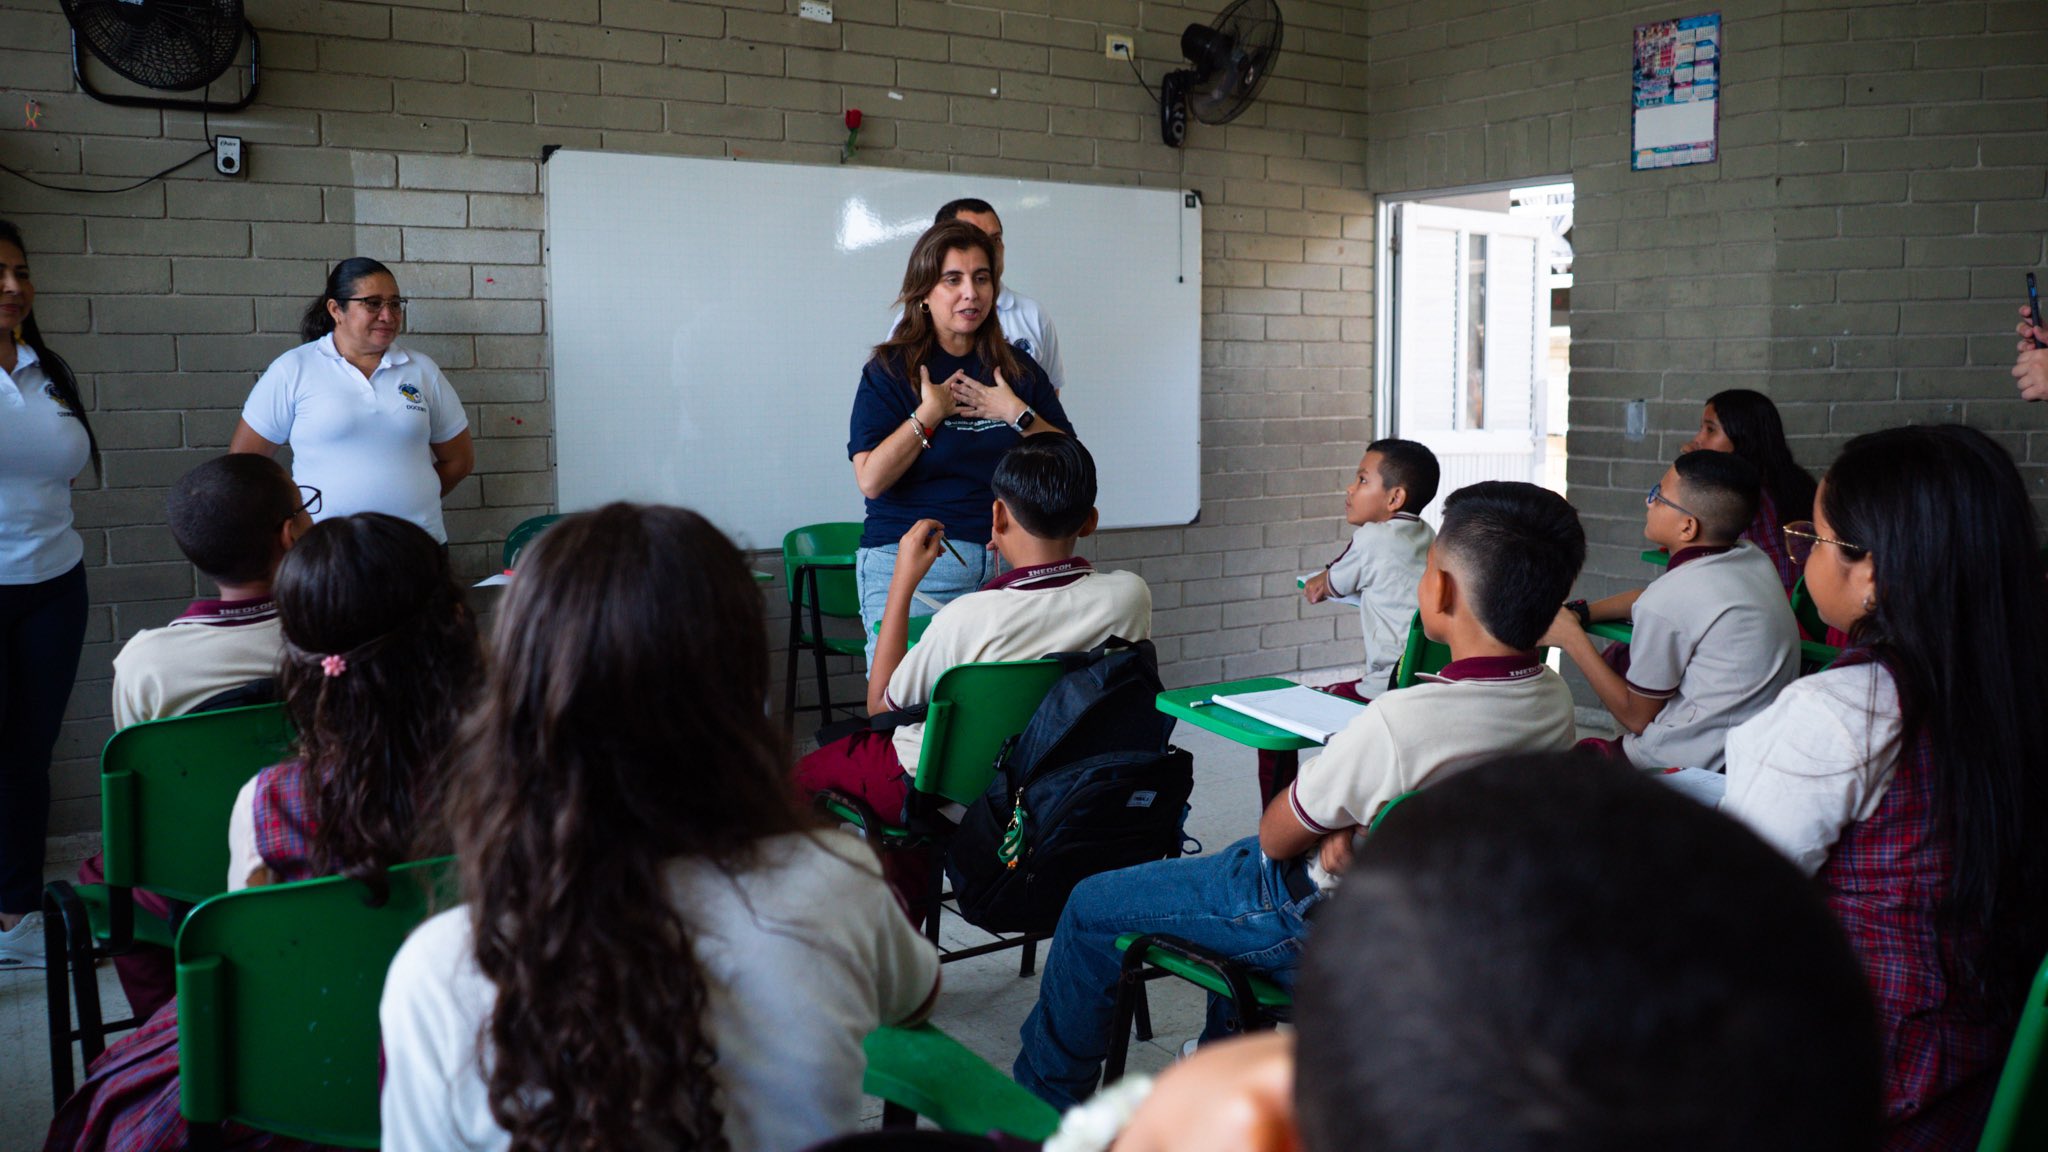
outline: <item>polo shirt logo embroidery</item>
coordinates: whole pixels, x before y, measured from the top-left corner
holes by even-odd
[[[424,412],[426,411],[422,392],[416,384],[406,381],[399,384],[396,389],[406,401],[409,410]]]
[[[54,382],[46,382],[43,388],[43,394],[57,406],[61,415],[76,419],[80,419],[79,414],[62,395]]]

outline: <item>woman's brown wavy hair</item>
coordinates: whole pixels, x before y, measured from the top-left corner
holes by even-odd
[[[761,839],[808,827],[791,784],[786,742],[764,711],[768,680],[767,640],[760,596],[740,551],[711,523],[687,509],[617,503],[555,522],[523,555],[494,630],[493,661],[480,707],[466,724],[449,810],[479,966],[499,992],[484,1033],[491,1111],[518,1150],[728,1147],[713,1069],[718,1056],[707,1028],[708,981],[667,881],[670,862],[695,857],[731,872],[744,868]]]
[[[991,276],[990,296],[984,321],[976,331],[973,353],[988,371],[1000,370],[1012,388],[1019,386],[1022,369],[999,324],[995,302],[1001,290],[994,247],[986,233],[973,224],[957,219],[935,224],[920,236],[912,251],[897,302],[904,311],[890,338],[874,348],[873,355],[887,367],[901,361],[905,380],[916,390],[919,367],[930,357],[937,342],[936,330],[928,311],[921,305],[941,280],[946,257],[953,251],[978,250],[988,258]]]
[[[381,513],[363,513],[318,523],[285,554],[273,584],[285,644],[278,685],[297,735],[296,750],[312,787],[313,858],[323,874],[343,874],[365,880],[381,896],[384,873],[394,864],[446,849],[420,832],[436,827],[445,764],[461,715],[473,696],[482,663],[477,629],[441,547],[420,526]],[[331,676],[322,665],[328,657],[340,657],[347,667]]]

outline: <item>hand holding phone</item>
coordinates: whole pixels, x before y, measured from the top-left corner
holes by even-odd
[[[2042,320],[2036,276],[2031,271],[2025,274],[2028,300],[2026,321],[2032,329],[2039,330]],[[2042,345],[2031,330],[2025,336],[2028,348],[2038,348]]]

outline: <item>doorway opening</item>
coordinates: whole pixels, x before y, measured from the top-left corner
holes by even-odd
[[[1379,207],[1379,293],[1376,398],[1377,434],[1421,441],[1437,453],[1443,472],[1440,493],[1491,478],[1528,481],[1565,493],[1569,404],[1572,183],[1560,180],[1470,187],[1384,200]],[[1440,519],[1440,501],[1423,514],[1434,524]]]

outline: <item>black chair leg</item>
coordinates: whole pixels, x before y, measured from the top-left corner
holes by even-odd
[[[1034,934],[1027,937],[1022,945],[1019,978],[1027,978],[1035,973],[1036,947],[1040,937]]]
[[[187,1152],[219,1152],[223,1148],[224,1140],[222,1126],[214,1123],[193,1123],[188,1125]]]
[[[797,603],[790,603],[789,632],[786,648],[785,707],[785,731],[793,734],[796,697],[798,652],[801,638],[800,607]]]
[[[1125,1073],[1131,1040],[1135,999],[1143,983],[1142,960],[1135,966],[1127,956],[1117,982],[1111,1033],[1111,1045],[1105,1061],[1102,1083],[1104,1088],[1122,1078]]]
[[[886,1130],[904,1130],[915,1129],[917,1125],[917,1115],[911,1108],[885,1099],[882,1118],[882,1128]]]
[[[1154,1038],[1154,1034],[1150,1017],[1148,985],[1148,981],[1139,981],[1135,987],[1135,1001],[1134,1024],[1136,1039],[1148,1042]]]
[[[804,571],[807,589],[806,597],[810,616],[812,648],[818,696],[818,708],[821,724],[830,723],[833,715],[832,701],[829,692],[829,679],[824,638],[822,613],[818,602],[817,569],[806,567]]]
[[[930,860],[930,880],[927,892],[926,915],[924,923],[926,937],[936,947],[940,944],[940,923],[943,905],[945,876],[943,868],[936,857],[938,852],[935,848],[930,855],[935,858]]]
[[[44,899],[44,929],[46,960],[46,1006],[53,1108],[60,1108],[73,1092],[75,1085],[71,1048],[74,1035],[71,1008],[68,937],[65,931],[65,914],[54,894],[46,892]]]

